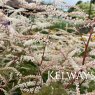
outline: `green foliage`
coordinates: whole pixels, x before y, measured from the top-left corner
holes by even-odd
[[[21,90],[19,88],[17,89],[13,92],[12,91],[12,95],[22,95]]]
[[[89,83],[88,92],[91,92],[95,90],[95,81],[92,81]]]
[[[87,89],[87,87],[83,86],[81,86],[80,89],[80,93],[83,94],[84,94]]]
[[[62,22],[58,23],[55,23],[52,27],[51,25],[50,29],[60,28],[58,29],[65,29],[66,23]]]
[[[91,92],[95,91],[95,81],[93,79],[91,82],[90,80],[87,84],[89,85],[87,86],[82,85],[81,84],[80,89],[81,94],[84,94],[86,92],[84,91]],[[95,69],[91,68],[89,71],[89,73],[93,73],[91,74],[95,75]]]
[[[81,4],[83,2],[81,0],[77,2],[76,5]]]
[[[66,24],[68,24],[68,28],[69,27],[73,26],[68,22],[64,21],[59,21],[61,22],[58,22],[48,28],[52,30],[55,29],[61,29],[66,30]]]
[[[88,87],[82,85],[80,88],[80,90],[81,94],[87,93],[84,91],[91,92],[95,91],[95,81],[91,81],[88,83]]]
[[[42,88],[38,94],[36,95],[68,95],[66,91],[63,87],[63,85],[59,82],[55,83],[52,83],[48,86],[46,86],[42,87]]]
[[[89,9],[90,5],[89,2],[84,3],[78,4],[78,7],[84,11],[85,13],[89,14]],[[95,5],[93,4],[92,3],[91,15],[91,17],[94,17],[95,15]]]
[[[46,82],[46,81],[48,78],[48,72],[44,72],[42,76],[44,82]]]
[[[36,28],[32,30],[35,32],[37,32],[43,30],[39,28]]]
[[[75,31],[72,29],[67,29],[67,32],[71,33]]]
[[[76,10],[74,7],[72,7],[68,9],[68,12],[72,12]]]
[[[90,3],[88,2],[82,2],[80,1],[76,3],[76,7],[77,6],[83,11],[88,14],[89,14],[90,7]],[[91,17],[94,17],[95,15],[95,4],[92,4],[91,13]],[[73,7],[69,9],[68,12],[81,11],[79,10],[78,10]]]
[[[20,64],[18,68],[21,73],[25,75],[27,75],[31,74],[36,75],[37,71],[38,73],[38,68],[37,67],[33,62],[29,61],[27,61],[29,62],[25,61],[21,64]]]
[[[95,59],[95,55],[91,55],[90,57],[94,59]]]
[[[91,0],[92,3],[95,3],[95,0]]]
[[[42,30],[44,31],[41,31],[42,34],[49,34],[49,32]]]

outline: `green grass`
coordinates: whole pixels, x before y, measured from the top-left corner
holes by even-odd
[[[65,21],[62,21],[58,22],[53,24],[55,25],[50,26],[49,29],[54,30],[59,29],[66,30],[66,24],[68,24],[68,28],[71,27],[73,27],[73,24],[70,23]],[[75,30],[70,29],[67,29],[67,32],[71,33]]]

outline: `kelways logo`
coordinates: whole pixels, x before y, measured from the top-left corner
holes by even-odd
[[[64,80],[65,78],[72,79],[84,79],[82,80],[86,79],[95,80],[95,77],[93,73],[91,72],[86,72],[82,71],[76,72],[66,72],[56,71],[58,72],[52,71],[48,71],[48,79],[58,80],[62,79],[60,80]]]

